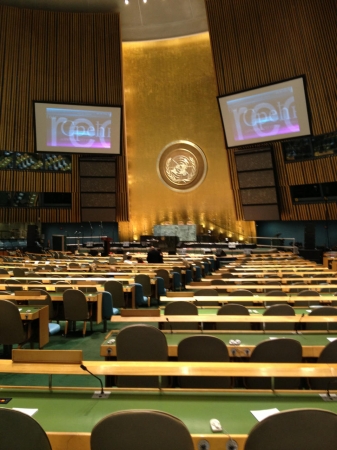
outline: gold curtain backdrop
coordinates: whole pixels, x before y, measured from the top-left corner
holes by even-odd
[[[129,240],[138,239],[142,235],[152,234],[154,225],[166,223],[174,224],[191,222],[197,224],[197,234],[202,234],[211,229],[214,235],[223,234],[238,240],[255,234],[255,224],[251,222],[236,221],[236,215],[221,120],[216,98],[217,90],[208,32],[190,37],[160,41],[129,43],[123,43],[123,73],[125,100],[126,144],[128,155],[128,171],[130,222],[119,222],[119,240]],[[168,144],[180,140],[190,141],[201,148],[207,160],[208,169],[204,181],[196,188],[189,192],[175,192],[162,182],[157,173],[157,160],[160,153]]]

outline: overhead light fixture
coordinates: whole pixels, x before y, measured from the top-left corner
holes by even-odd
[[[125,4],[128,5],[129,4],[129,0],[125,0]]]
[[[143,3],[147,3],[147,0],[143,0]]]

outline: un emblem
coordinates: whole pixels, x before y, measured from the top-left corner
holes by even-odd
[[[184,192],[190,191],[198,187],[203,181],[207,172],[207,162],[204,154],[200,147],[191,142],[182,140],[169,143],[161,152],[157,161],[157,171],[160,178],[169,188],[175,191]]]

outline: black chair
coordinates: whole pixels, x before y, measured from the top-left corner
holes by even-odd
[[[141,410],[130,410],[126,411],[121,411],[108,415],[95,425],[92,431],[90,440],[91,450],[159,450],[194,450],[193,442],[190,434],[186,426],[177,418],[171,415],[161,411]]]
[[[125,327],[117,334],[116,341],[117,360],[122,361],[168,361],[168,353],[166,337],[159,329],[149,325],[140,324],[136,324]],[[118,387],[167,387],[170,383],[168,377],[162,377],[161,381],[159,376],[117,376],[116,383]]]
[[[324,449],[325,450],[335,450],[337,439],[337,415],[329,411],[318,409],[295,409],[277,413],[266,418],[253,427],[248,436],[244,449],[247,450],[260,450],[264,449],[273,450],[293,450],[297,449],[310,450]]]
[[[164,311],[165,316],[176,315],[198,315],[198,309],[196,305],[187,301],[172,302],[167,304]],[[163,325],[163,329],[180,330],[198,330],[199,326],[198,322],[189,322],[191,323],[184,322],[178,323],[180,322],[170,322],[168,317],[167,319],[168,324],[164,323]]]
[[[38,291],[42,293],[40,294],[46,296],[46,300],[28,300],[28,304],[30,305],[43,306],[48,306],[49,312],[49,321],[48,325],[49,335],[53,335],[57,334],[60,330],[60,324],[51,322],[58,319],[58,313],[56,309],[54,309],[54,305],[51,298],[50,294],[46,291],[42,289],[38,288],[37,290],[35,287],[34,291]]]
[[[253,351],[250,358],[250,362],[275,363],[300,363],[302,360],[302,347],[300,343],[293,339],[281,338],[279,339],[267,340],[258,344]],[[300,385],[300,378],[296,378],[278,377],[274,378],[262,377],[245,377],[245,386],[250,389],[298,389]]]
[[[152,305],[151,304],[151,299],[152,291],[151,280],[149,276],[150,275],[142,274],[137,274],[134,279],[135,283],[141,284],[143,288],[143,295],[148,298],[148,306]]]
[[[13,345],[17,344],[20,346],[27,341],[27,337],[20,314],[17,306],[10,301],[4,300],[0,300],[0,344],[2,344],[4,348],[4,354],[5,358],[11,358],[12,349]]]
[[[199,362],[229,362],[229,357],[227,347],[225,343],[217,337],[205,335],[198,335],[185,338],[178,344],[178,361]],[[178,383],[181,388],[208,389],[226,389],[231,387],[231,377],[196,376],[182,376],[178,378]]]
[[[67,336],[68,332],[68,325],[71,321],[73,326],[72,328],[74,332],[76,329],[76,321],[83,321],[83,326],[82,330],[83,338],[86,334],[86,329],[87,321],[90,320],[91,332],[92,330],[92,321],[91,316],[85,294],[79,290],[67,289],[63,294],[63,301],[65,322],[65,326],[64,335]]]
[[[157,276],[163,278],[164,282],[164,287],[166,290],[170,290],[172,286],[171,283],[170,276],[168,270],[164,269],[158,269],[155,271]]]
[[[23,289],[22,284],[21,286],[21,281],[11,278],[4,281],[5,286],[6,285],[5,289],[8,291],[14,292],[18,291],[22,291]],[[16,285],[14,286],[6,286],[8,285]]]
[[[109,280],[104,283],[104,291],[110,292],[111,296],[112,294],[113,306],[116,308],[124,308],[125,306],[125,300],[123,288],[123,284],[120,282],[116,280]]]
[[[311,389],[324,390],[326,393],[330,390],[337,390],[337,377],[329,377],[327,378],[309,378],[309,385]],[[327,344],[322,351],[320,355],[317,360],[317,363],[332,363],[337,364],[337,339]]]
[[[194,292],[194,296],[208,296],[217,297],[219,294],[217,290],[213,289],[200,289]],[[199,301],[199,300],[195,302],[199,306],[219,306],[219,302],[217,301]]]
[[[268,292],[266,292],[266,296],[271,297],[288,297],[287,293],[280,290],[281,291],[276,290],[272,290]],[[277,299],[278,300],[265,302],[265,306],[268,308],[270,306],[277,304],[287,304],[287,300],[284,301]]]
[[[4,450],[52,450],[47,434],[36,420],[23,412],[5,408],[0,408],[0,447]]]
[[[293,308],[289,305],[285,304],[276,304],[271,306],[264,312],[263,316],[295,316],[295,312]],[[263,328],[265,331],[272,330],[295,330],[295,323],[279,323],[263,323]]]
[[[223,306],[218,310],[217,315],[241,315],[248,316],[250,315],[249,311],[244,305],[238,304],[233,303],[229,304]],[[216,322],[216,330],[251,330],[251,324],[247,322],[235,322],[237,323],[230,322],[222,323]]]
[[[330,322],[324,323],[309,323],[309,322],[305,324],[305,329],[310,331],[313,330],[332,331],[336,331],[337,329],[337,323],[328,323]],[[309,317],[318,316],[336,316],[337,314],[337,308],[330,306],[321,306],[319,307],[314,309],[309,313]]]
[[[232,297],[243,296],[248,297],[252,297],[255,295],[249,290],[243,289],[239,289],[229,293],[228,295]],[[239,301],[234,303],[238,304],[242,304],[244,306],[253,306],[253,302],[244,302],[240,303]]]
[[[320,297],[320,293],[316,291],[308,289],[306,290],[301,290],[297,295],[297,296],[302,297],[310,296],[315,297]],[[302,307],[306,305],[305,302],[302,302],[298,301],[297,303],[295,300],[294,305],[297,306],[302,306]],[[308,301],[307,306],[311,307],[310,306],[314,303],[319,304],[319,301],[315,302],[311,301]]]
[[[54,284],[56,285],[55,290],[55,292],[59,292],[63,293],[68,290],[71,289],[70,286],[71,283],[70,282],[65,280],[60,280],[62,281],[58,281]],[[56,286],[60,284],[62,285],[69,284],[69,287],[64,287],[66,286],[60,287],[58,287]]]

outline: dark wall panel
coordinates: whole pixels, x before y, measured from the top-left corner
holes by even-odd
[[[241,194],[242,200],[243,205],[256,204],[266,204],[277,203],[277,196],[275,187],[268,188],[264,187],[264,188],[249,189],[245,189],[241,190]]]
[[[112,222],[116,221],[116,209],[112,208],[91,208],[93,209],[87,208],[88,209],[83,208],[81,214],[82,212],[82,221],[85,222],[92,222],[96,221]]]
[[[261,170],[263,171],[258,171],[246,172],[238,173],[239,185],[241,189],[246,188],[254,187],[269,186],[275,186],[275,179],[273,170]]]
[[[256,205],[252,206],[243,206],[245,220],[268,221],[275,220],[279,220],[279,213],[277,205]]]
[[[81,178],[80,183],[81,192],[115,192],[116,190],[116,182],[115,178]]]
[[[82,193],[81,196],[81,206],[82,208],[93,207],[98,207],[107,208],[116,207],[116,197],[114,193],[108,193],[110,194],[102,193]]]

